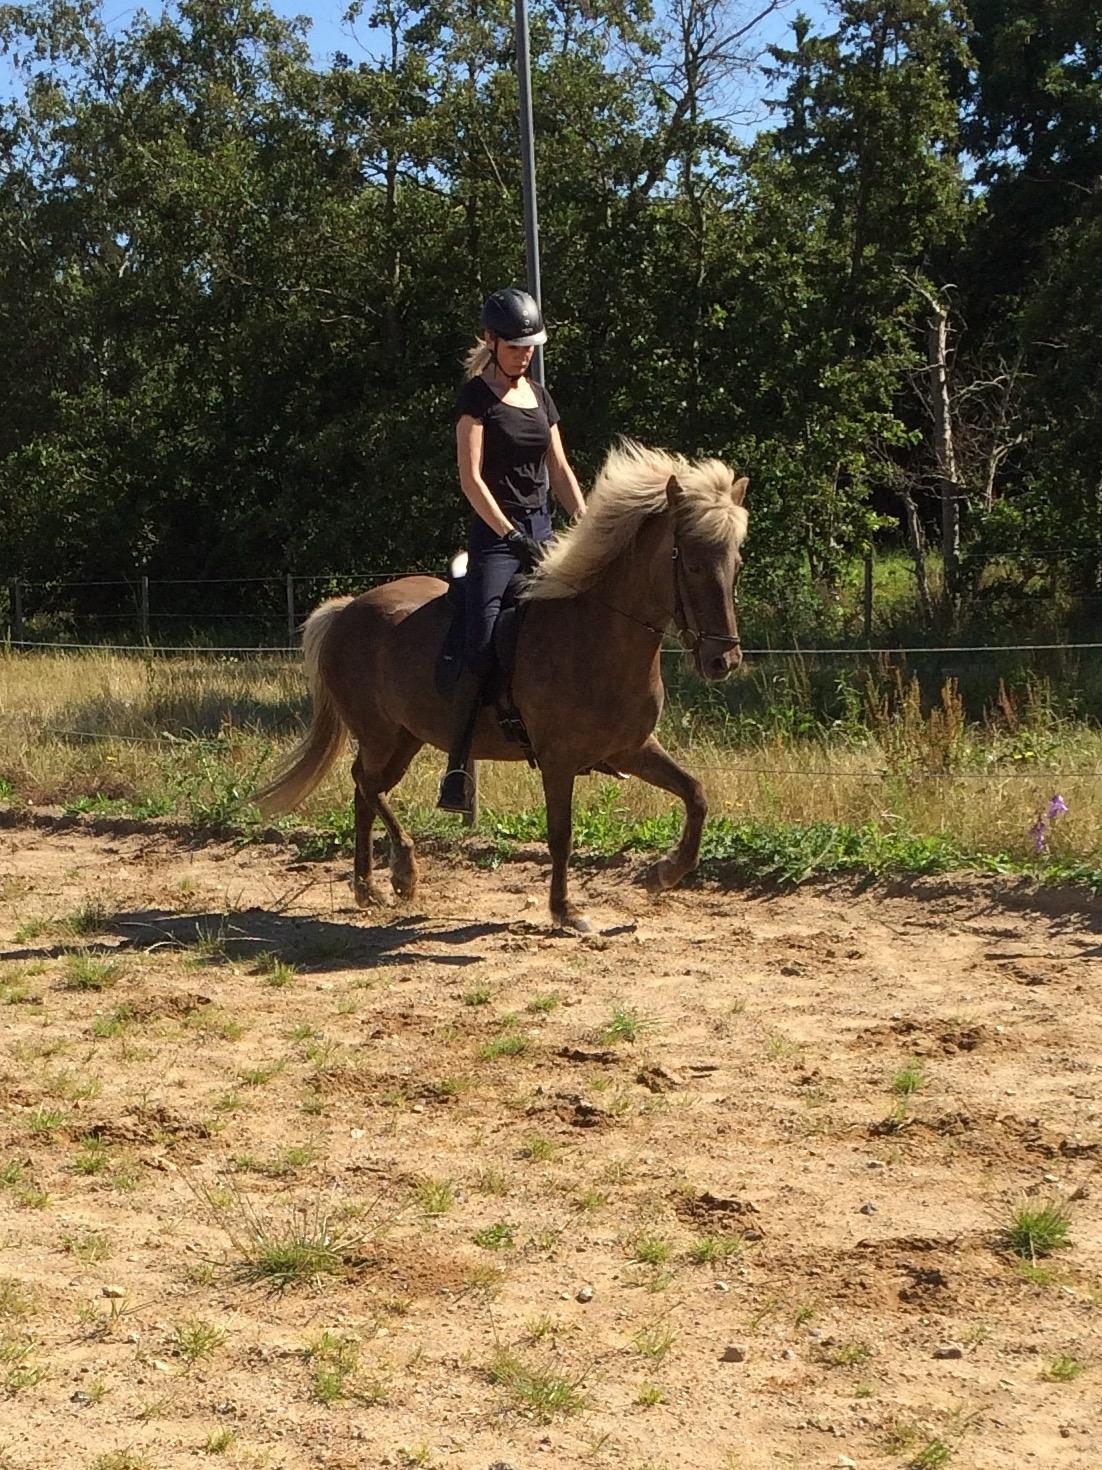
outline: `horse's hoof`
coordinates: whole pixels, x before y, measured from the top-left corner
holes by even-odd
[[[571,908],[560,913],[552,915],[554,928],[582,934],[592,933],[592,924],[584,914]]]
[[[385,894],[373,883],[356,883],[354,887],[354,898],[357,906],[364,909],[389,906],[389,902]]]
[[[672,870],[672,866],[668,859],[661,859],[645,868],[639,876],[639,881],[653,897],[666,891],[674,886],[677,880]]]
[[[395,895],[405,901],[410,901],[414,899],[417,893],[419,877],[416,869],[398,869],[391,872],[391,882]]]

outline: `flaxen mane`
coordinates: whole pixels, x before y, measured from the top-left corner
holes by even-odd
[[[736,495],[734,473],[718,460],[691,461],[666,451],[651,449],[625,437],[609,452],[587,501],[587,514],[578,524],[557,538],[529,582],[525,595],[533,600],[569,597],[591,585],[603,569],[628,543],[643,519],[667,507],[667,483],[675,477],[683,493],[678,521],[689,531],[711,542],[743,541],[749,516]]]

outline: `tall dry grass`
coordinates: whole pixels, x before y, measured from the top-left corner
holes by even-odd
[[[1002,691],[1002,706],[983,724],[966,719],[959,692],[950,680],[931,709],[924,706],[916,684],[886,669],[852,690],[846,717],[827,722],[799,709],[799,679],[789,676],[771,728],[768,719],[739,720],[737,690],[732,714],[704,698],[696,706],[690,684],[665,713],[661,734],[670,749],[705,781],[714,814],[782,824],[836,823],[894,825],[920,836],[948,836],[965,849],[1027,858],[1032,850],[1031,825],[1056,792],[1070,809],[1049,831],[1050,850],[1072,861],[1102,857],[1102,734],[1095,726],[1057,716],[1046,704],[1042,687],[1024,697]],[[293,657],[148,659],[107,653],[39,654],[0,652],[0,795],[37,804],[126,803],[129,808],[216,820],[233,814],[296,741],[309,712],[301,665]],[[520,762],[487,764],[482,770],[482,800],[485,808],[512,814],[541,804],[538,777]],[[400,804],[415,824],[441,821],[432,812],[441,759],[435,752],[422,752],[399,790]],[[670,797],[630,780],[616,790],[616,814],[642,820],[670,810]],[[347,805],[351,792],[345,761],[303,807],[306,820],[321,820]],[[579,805],[595,801],[607,782],[579,781]]]

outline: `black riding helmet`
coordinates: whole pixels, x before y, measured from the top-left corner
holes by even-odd
[[[487,298],[482,309],[481,322],[483,328],[495,337],[513,346],[537,346],[546,342],[547,336],[541,310],[535,299],[527,291],[510,287],[495,292]]]

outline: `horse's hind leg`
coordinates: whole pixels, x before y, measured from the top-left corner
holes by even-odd
[[[675,794],[684,802],[686,810],[685,824],[677,847],[643,871],[642,880],[653,894],[661,892],[676,885],[697,865],[703,825],[707,814],[707,803],[702,785],[692,774],[676,763],[655,738],[651,737],[639,750],[625,754],[618,754],[610,758],[610,763],[623,772],[633,775],[652,785]]]
[[[357,902],[365,905],[382,900],[372,881],[371,828],[376,815],[383,821],[391,842],[391,877],[394,890],[401,897],[411,899],[416,893],[418,874],[413,840],[398,821],[383,794],[400,781],[422,743],[403,729],[397,733],[390,748],[382,758],[377,752],[368,752],[362,744],[352,768],[356,791],[356,854],[355,885]]]

